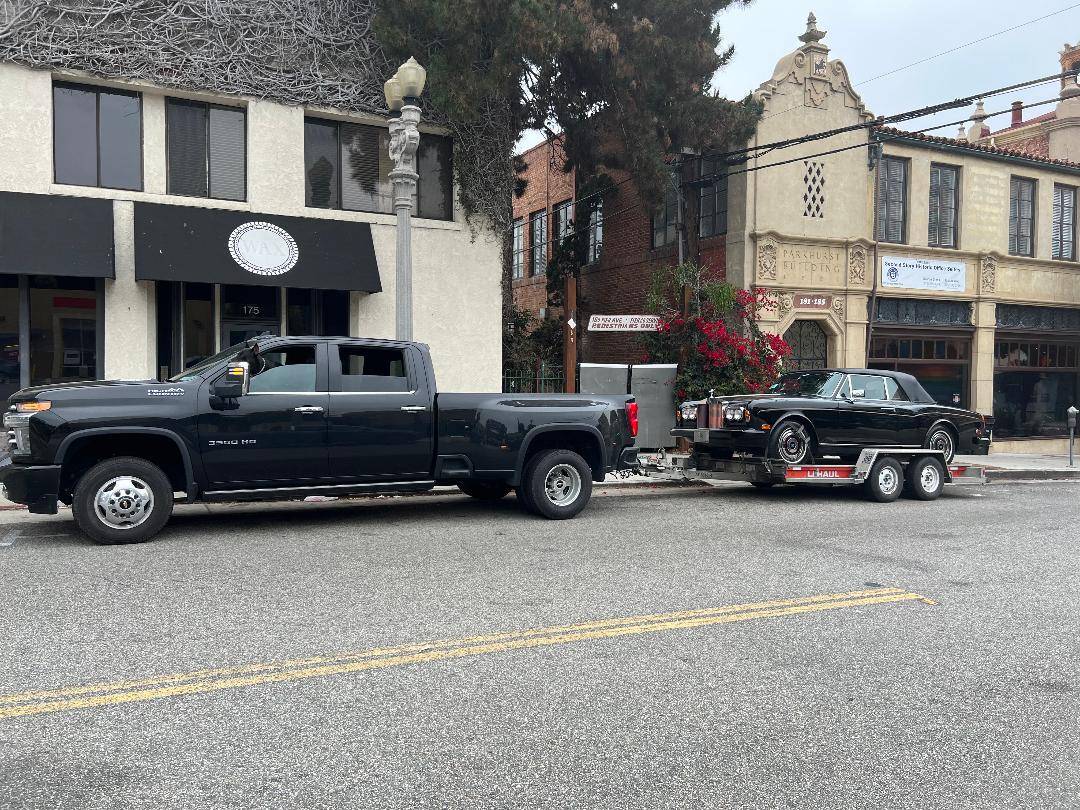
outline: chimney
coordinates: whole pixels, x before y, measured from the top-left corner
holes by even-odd
[[[1014,127],[1020,126],[1023,122],[1023,101],[1014,101],[1011,105],[1011,126]]]
[[[984,135],[984,129],[988,130],[984,123],[988,116],[985,110],[983,100],[978,100],[975,111],[970,118],[972,124],[968,129],[967,138],[970,143],[977,143]]]

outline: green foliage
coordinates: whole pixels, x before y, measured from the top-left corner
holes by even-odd
[[[428,105],[442,116],[456,136],[455,168],[465,211],[490,216],[497,227],[509,227],[510,194],[516,190],[512,146],[526,129],[564,132],[567,164],[588,177],[604,166],[632,171],[647,201],[659,201],[669,174],[663,160],[683,147],[708,149],[747,141],[761,109],[754,101],[730,102],[708,90],[713,74],[730,60],[734,48],[722,48],[716,15],[738,0],[510,0],[388,0],[380,4],[375,20],[375,35],[393,64],[413,55],[428,68]]]
[[[642,335],[645,362],[677,363],[676,394],[681,399],[698,399],[713,393],[719,396],[761,391],[775,379],[790,348],[779,336],[763,333],[757,325],[757,316],[761,308],[771,306],[763,295],[738,288],[721,280],[711,271],[691,262],[679,266],[662,268],[655,273],[647,299],[648,309],[661,318],[659,331]]]
[[[563,335],[562,324],[554,318],[536,319],[528,312],[511,305],[508,319],[504,322],[503,345],[503,356],[504,368],[514,370],[535,368],[540,363],[547,365],[561,365],[563,358]]]

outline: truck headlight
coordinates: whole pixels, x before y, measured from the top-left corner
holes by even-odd
[[[30,451],[30,419],[32,415],[14,412],[5,414],[3,420],[6,436],[7,450],[13,455],[28,455]]]
[[[748,422],[750,417],[749,411],[745,408],[741,406],[726,406],[724,409],[724,422],[739,423]]]

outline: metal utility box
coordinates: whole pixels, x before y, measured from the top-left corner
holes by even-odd
[[[578,391],[585,394],[608,395],[626,395],[629,390],[629,364],[607,364],[579,363]]]
[[[676,364],[631,365],[630,374],[630,393],[637,399],[639,416],[639,431],[636,444],[642,448],[667,448],[676,445],[671,433],[675,426],[675,411],[677,404],[674,390],[677,368]]]

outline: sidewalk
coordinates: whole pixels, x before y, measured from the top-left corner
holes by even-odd
[[[997,454],[988,456],[966,455],[957,455],[954,463],[983,466],[986,470],[987,481],[1023,481],[1080,479],[1080,453],[1077,453],[1076,466],[1069,468],[1067,455],[1012,454]],[[594,485],[597,490],[613,490],[631,487],[641,487],[645,488],[701,486],[701,483],[675,481],[636,475],[621,477],[609,475],[603,483]],[[0,497],[0,510],[24,510],[25,508]],[[433,494],[442,494],[455,491],[455,487],[438,487]]]

